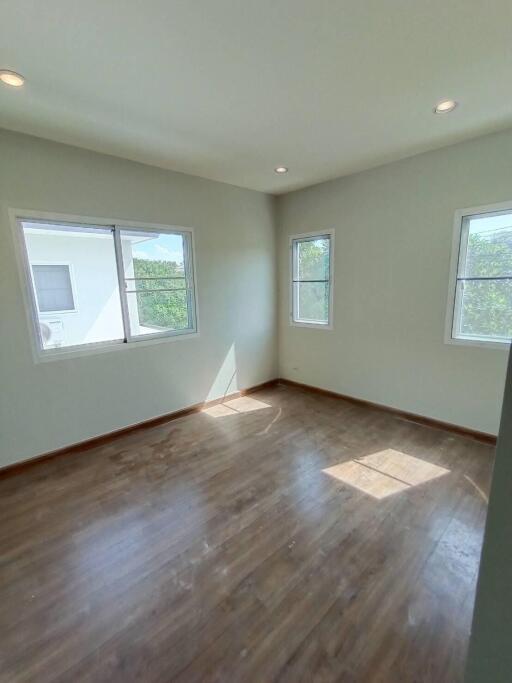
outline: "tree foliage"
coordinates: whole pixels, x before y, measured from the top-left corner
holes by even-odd
[[[298,243],[298,278],[300,282],[296,286],[298,290],[298,313],[301,320],[328,321],[329,285],[329,239],[315,239]]]
[[[185,284],[183,265],[170,261],[133,258],[135,278],[158,278],[149,280],[136,280],[138,311],[140,324],[144,326],[168,329],[184,329],[189,327],[187,300],[187,294],[184,290]],[[177,291],[143,292],[150,289],[172,289]]]
[[[463,285],[461,324],[461,333],[469,335],[512,338],[512,280],[501,280],[465,281]],[[468,242],[468,254],[464,276],[471,277],[498,278],[512,275],[512,233],[506,232],[498,236],[485,237],[477,233],[470,234]]]

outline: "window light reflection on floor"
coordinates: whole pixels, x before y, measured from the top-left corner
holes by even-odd
[[[354,459],[322,470],[325,473],[377,499],[381,499],[448,474],[449,470],[418,458],[413,457],[392,449],[387,449],[364,457]]]
[[[212,417],[217,418],[233,415],[261,410],[272,407],[271,405],[247,396],[242,396],[242,397],[230,400],[223,403],[220,403],[205,409],[202,412]]]

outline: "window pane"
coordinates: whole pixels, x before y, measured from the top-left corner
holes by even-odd
[[[295,285],[296,289],[297,321],[323,323],[327,324],[329,319],[329,283],[314,283],[302,282]]]
[[[322,238],[300,241],[297,242],[297,251],[298,269],[296,279],[301,280],[329,280],[329,258],[330,240],[327,236]]]
[[[74,309],[74,305],[69,267],[68,265],[32,265],[32,269],[39,311],[42,312],[50,312],[69,311]]]
[[[176,233],[162,233],[151,231],[121,230],[121,235],[123,255],[127,257],[127,263],[125,267],[126,277],[133,277],[133,271],[137,277],[179,277],[184,278],[185,274],[184,259],[184,239],[182,234]],[[127,274],[131,267],[132,275]]]
[[[187,269],[186,246],[185,235],[178,233],[161,233],[154,231],[120,230],[130,329],[132,336],[157,334],[166,331],[192,329],[194,325],[191,303],[193,299]]]
[[[146,292],[128,293],[128,303],[130,312],[136,308],[137,318],[133,326],[133,316],[130,316],[131,333],[135,335],[150,334],[172,330],[183,330],[191,327],[188,316],[187,299],[187,291],[162,291],[160,292]]]
[[[467,255],[464,272],[460,275],[467,277],[489,277],[512,276],[512,212],[491,216],[478,216],[467,218],[469,225]]]
[[[512,335],[512,281],[506,280],[487,280],[483,281],[464,281],[458,283],[461,305],[459,334],[463,335],[489,338],[494,339],[510,339]]]
[[[123,339],[124,335],[112,230],[76,225],[72,226],[55,223],[33,223],[23,220],[22,225],[28,259],[33,273],[34,297],[39,304],[38,320],[44,349],[63,347]],[[73,275],[74,295],[69,281],[70,271]],[[49,269],[43,268],[41,264],[48,264]],[[59,271],[54,266],[60,262]]]
[[[146,276],[139,278],[135,275],[134,280],[127,280],[127,289],[130,290],[145,291],[157,289],[159,290],[163,289],[167,290],[169,289],[178,291],[184,289],[186,285],[186,281],[185,278],[159,278],[155,276]],[[136,264],[135,269],[135,273],[140,272]]]

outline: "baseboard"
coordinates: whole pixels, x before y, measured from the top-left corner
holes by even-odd
[[[278,382],[280,384],[294,387],[333,398],[341,399],[358,405],[382,411],[393,415],[396,417],[425,426],[451,432],[471,438],[488,444],[495,445],[498,438],[494,435],[453,424],[401,410],[381,404],[357,398],[347,395],[287,379],[280,378]]]
[[[22,470],[48,460],[73,453],[92,449],[134,431],[163,424],[229,400],[280,384],[297,388],[310,392],[350,402],[362,406],[382,411],[402,419],[429,427],[459,434],[494,446],[498,438],[494,435],[401,410],[388,406],[306,384],[283,378],[268,381],[224,396],[220,398],[192,405],[182,409],[130,425],[120,429],[73,444],[0,468],[0,477],[17,474]]]
[[[88,450],[102,445],[136,430],[157,426],[200,411],[228,400],[234,399],[267,388],[275,386],[279,380],[275,379],[238,391],[227,394],[219,398],[195,404],[182,409],[152,418],[76,443],[24,460],[0,468],[0,477],[17,474],[22,470],[40,463],[57,457]]]

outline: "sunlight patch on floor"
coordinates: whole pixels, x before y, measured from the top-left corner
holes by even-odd
[[[223,417],[235,414],[237,412],[223,404],[217,404],[210,407],[202,410],[202,412],[212,417],[216,418]]]
[[[377,499],[381,499],[448,474],[449,470],[426,461],[413,457],[392,449],[387,449],[376,453],[339,464],[322,470],[325,473]]]
[[[202,412],[214,418],[224,417],[237,414],[252,412],[272,407],[271,405],[247,396],[243,396],[238,398],[227,401],[225,403],[217,404],[203,410]]]

